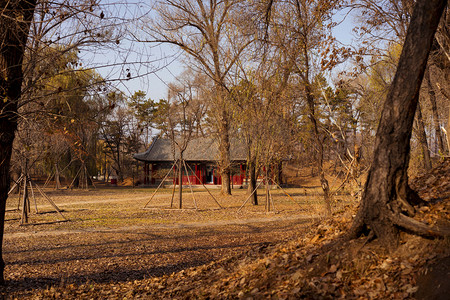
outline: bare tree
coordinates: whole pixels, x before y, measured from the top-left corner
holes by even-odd
[[[6,202],[10,180],[9,169],[14,137],[17,126],[17,116],[18,102],[21,97],[21,88],[23,80],[23,74],[22,65],[30,27],[36,5],[36,1],[8,1],[2,3],[0,7],[0,42],[0,236],[0,247],[2,247]],[[4,285],[4,262],[1,258],[0,265],[0,284]]]
[[[324,133],[321,129],[320,121],[317,112],[318,104],[313,87],[313,83],[314,77],[321,71],[320,59],[313,54],[326,45],[329,33],[326,27],[318,24],[326,24],[329,20],[330,14],[336,2],[330,1],[312,1],[295,0],[288,3],[288,7],[293,10],[289,13],[283,13],[284,21],[276,26],[288,26],[287,34],[280,47],[283,47],[289,60],[291,72],[298,78],[299,85],[299,89],[302,93],[305,100],[308,112],[308,117],[312,125],[313,137],[313,143],[316,153],[315,158],[321,184],[324,195],[324,201],[327,213],[331,215],[331,197],[329,183],[325,176],[324,163]]]
[[[167,136],[172,142],[174,160],[177,168],[179,191],[179,208],[181,209],[183,205],[183,199],[182,195],[183,185],[183,168],[188,176],[189,171],[184,160],[184,153],[188,146],[194,136],[198,136],[202,129],[206,114],[205,99],[206,86],[202,74],[193,72],[190,68],[182,73],[177,82],[168,84],[168,100],[163,102],[161,100],[154,113],[159,116],[154,119],[157,126],[161,131],[161,134]],[[175,185],[173,191],[175,191]]]
[[[242,28],[251,29],[241,23],[247,24],[251,21],[242,17],[245,9],[239,0],[212,1],[194,0],[176,0],[174,1],[161,1],[155,6],[156,16],[151,26],[146,28],[146,33],[152,37],[151,42],[161,42],[173,45],[181,49],[198,69],[209,77],[214,83],[214,91],[211,103],[211,112],[213,113],[214,127],[218,136],[220,157],[219,164],[222,180],[222,193],[231,194],[230,176],[231,172],[231,164],[229,151],[230,147],[229,131],[230,127],[230,118],[226,100],[228,92],[227,79],[241,54],[252,41],[252,35],[242,33]]]
[[[252,56],[243,58],[249,60],[239,62],[239,80],[233,88],[230,97],[234,123],[237,134],[247,143],[247,170],[249,177],[248,192],[251,196],[253,205],[259,204],[256,191],[257,185],[257,177],[264,168],[268,175],[275,170],[274,166],[279,164],[287,155],[289,151],[294,149],[293,124],[295,120],[293,112],[296,105],[293,90],[289,85],[290,73],[285,67],[286,55],[275,46],[266,43],[264,47],[265,51],[261,51],[260,45],[254,44]],[[266,200],[266,208],[270,210],[270,202]]]
[[[362,0],[351,2],[350,7],[358,10],[359,14],[358,19],[361,25],[354,29],[359,35],[361,43],[355,53],[356,63],[363,71],[367,68],[373,69],[375,64],[389,62],[389,53],[393,49],[400,48],[405,39],[407,30],[411,17],[412,11],[415,1],[409,0],[399,1],[393,0],[383,1]],[[428,97],[431,104],[431,115],[426,109],[422,109],[421,114],[417,113],[416,117],[423,119],[416,122],[420,125],[415,127],[415,134],[422,150],[425,165],[431,166],[430,147],[426,139],[427,132],[424,127],[420,126],[421,123],[427,123],[431,118],[434,129],[434,135],[428,134],[435,138],[435,142],[441,155],[445,155],[445,148],[440,127],[443,118],[440,117],[435,93],[433,88],[436,84],[436,76],[433,76],[437,69],[442,69],[446,66],[441,62],[448,59],[448,38],[445,37],[448,30],[448,8],[446,8],[443,15],[434,39],[432,48],[428,62],[420,98],[421,103]],[[366,55],[372,56],[372,60],[362,59]],[[398,59],[396,59],[392,63],[396,67]],[[426,108],[425,103],[422,103],[422,108]],[[390,82],[386,84],[389,86]]]
[[[109,3],[104,6],[99,6],[99,1],[86,0],[66,1],[53,1],[16,0],[0,2],[0,158],[0,223],[1,241],[3,236],[5,207],[9,182],[9,171],[12,147],[19,117],[24,118],[37,112],[47,114],[46,107],[49,101],[55,98],[50,95],[55,95],[63,91],[63,86],[55,85],[52,89],[46,88],[44,93],[42,87],[57,75],[55,70],[68,72],[67,68],[55,67],[67,53],[81,51],[90,47],[91,51],[98,48],[93,47],[111,43],[117,47],[121,43],[119,26],[124,24],[126,20],[120,17],[114,18],[109,8],[113,8],[115,4]],[[78,65],[69,72],[86,71],[76,59],[71,62]],[[4,264],[2,260],[0,264],[1,282],[4,283],[3,276]],[[85,89],[85,87],[78,85],[73,89]],[[99,82],[104,82],[103,78],[98,78]]]

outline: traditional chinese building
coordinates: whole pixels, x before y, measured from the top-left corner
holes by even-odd
[[[202,184],[221,185],[221,177],[218,168],[217,162],[219,157],[218,144],[216,140],[212,138],[194,138],[188,144],[183,154],[183,158],[187,165],[187,173],[183,168],[182,180],[182,184],[186,185],[190,183],[194,185]],[[145,152],[134,154],[134,159],[144,162],[144,184],[158,184],[172,168],[176,168],[173,163],[180,158],[180,152],[178,148],[170,139],[160,138],[156,137],[152,142],[150,146]],[[246,149],[244,144],[232,140],[230,148],[230,156],[232,164],[231,177],[231,181],[232,185],[243,185],[246,179]],[[167,178],[178,185],[178,178]]]

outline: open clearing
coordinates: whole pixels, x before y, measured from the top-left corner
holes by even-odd
[[[221,197],[218,190],[212,190],[213,194],[224,208],[220,209],[206,191],[198,189],[194,192],[199,210],[195,210],[191,193],[187,188],[184,197],[184,210],[170,209],[171,193],[169,189],[160,191],[150,203],[148,209],[142,209],[155,189],[101,188],[88,191],[76,190],[48,191],[48,195],[55,201],[69,222],[52,223],[61,218],[43,198],[37,198],[37,206],[40,213],[36,215],[33,200],[31,206],[30,223],[47,223],[49,224],[19,226],[20,212],[16,210],[18,201],[17,195],[13,195],[8,199],[4,241],[4,258],[7,265],[5,272],[8,285],[6,293],[27,296],[35,291],[62,284],[105,283],[138,280],[172,273],[189,267],[202,265],[223,258],[237,255],[253,248],[264,247],[268,244],[289,240],[302,232],[308,231],[308,225],[319,217],[322,209],[320,202],[313,189],[287,189],[292,198],[285,196],[281,190],[272,190],[276,212],[265,213],[263,191],[260,191],[260,205],[254,207],[248,202],[239,213],[239,208],[247,197],[245,190],[233,190],[233,196]],[[176,195],[174,201],[174,207],[178,202]]]
[[[224,208],[220,209],[205,191],[197,190],[195,194],[199,210],[193,210],[194,204],[188,189],[185,194],[185,210],[170,209],[171,189],[161,191],[150,204],[151,209],[142,209],[152,193],[153,189],[105,188],[88,191],[48,191],[70,222],[54,223],[58,216],[46,202],[38,198],[39,214],[31,214],[30,222],[47,222],[43,225],[18,226],[20,214],[17,210],[17,195],[12,196],[8,203],[5,242],[6,277],[8,285],[0,288],[0,296],[10,299],[239,299],[447,299],[450,292],[448,280],[449,238],[430,240],[402,233],[400,246],[393,252],[389,252],[376,240],[370,241],[364,236],[350,241],[338,238],[347,233],[359,205],[347,192],[335,197],[333,218],[321,218],[322,207],[319,187],[314,182],[312,187],[287,190],[293,199],[285,196],[281,190],[272,190],[276,212],[265,213],[263,196],[258,206],[247,205],[238,213],[239,208],[247,196],[245,190],[233,190],[233,196],[219,197],[219,190],[212,191]],[[418,222],[449,229],[449,164],[442,165],[414,180],[411,185],[430,205],[418,208],[415,217]]]

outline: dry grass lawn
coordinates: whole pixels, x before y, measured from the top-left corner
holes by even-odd
[[[224,209],[219,209],[218,205],[204,189],[193,190],[198,210],[196,210],[191,191],[185,188],[183,209],[170,209],[172,189],[160,190],[144,210],[143,208],[155,189],[109,188],[87,190],[65,190],[61,191],[47,190],[47,194],[52,198],[69,222],[54,222],[62,219],[43,197],[37,197],[36,202],[39,214],[35,214],[35,203],[31,201],[30,225],[19,226],[20,213],[17,209],[18,195],[13,195],[8,199],[4,241],[4,256],[7,266],[5,272],[8,286],[1,291],[3,296],[18,297],[32,296],[36,291],[65,284],[105,283],[138,280],[167,274],[194,266],[202,265],[220,259],[240,254],[251,249],[291,239],[301,232],[308,231],[308,224],[321,217],[322,207],[318,189],[287,189],[290,198],[280,189],[271,191],[275,211],[265,212],[264,190],[259,191],[260,205],[254,206],[248,203],[239,210],[247,196],[245,190],[233,190],[233,196],[221,196],[218,189],[211,192]],[[175,193],[174,207],[178,205],[178,199]],[[343,200],[352,201],[349,197]]]

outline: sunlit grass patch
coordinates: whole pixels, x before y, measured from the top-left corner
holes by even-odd
[[[113,228],[135,226],[146,226],[183,223],[188,224],[201,222],[206,223],[212,223],[220,221],[245,220],[256,220],[261,221],[266,219],[301,216],[306,217],[315,217],[323,214],[323,198],[320,187],[306,188],[290,188],[282,189],[272,186],[270,190],[270,212],[266,208],[266,192],[264,188],[257,189],[258,205],[254,205],[249,201],[245,202],[249,195],[246,189],[232,189],[232,195],[221,195],[219,189],[212,189],[208,192],[202,187],[197,187],[192,191],[187,187],[183,187],[183,193],[182,210],[178,209],[179,205],[179,192],[170,188],[159,189],[156,194],[154,188],[101,188],[89,190],[65,190],[61,191],[47,190],[48,194],[69,221],[65,223],[51,223],[62,219],[49,202],[40,195],[30,198],[30,204],[29,223],[46,223],[41,230],[70,230],[94,228]],[[19,203],[17,194],[8,199],[7,205],[8,209],[7,218],[9,226],[15,226],[19,224],[21,212],[16,209]],[[340,195],[335,197],[334,205],[336,209],[348,200],[346,195]],[[35,213],[35,199],[37,208],[40,213]],[[153,195],[153,197],[144,210],[145,205]]]

